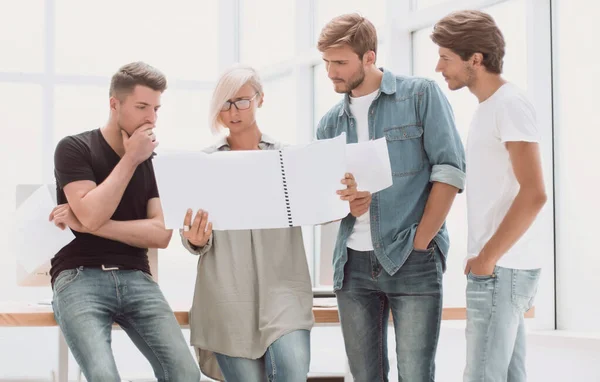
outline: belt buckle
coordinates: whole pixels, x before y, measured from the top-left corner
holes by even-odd
[[[102,264],[101,268],[103,271],[107,271],[118,270],[120,269],[117,267],[107,267],[103,264]]]

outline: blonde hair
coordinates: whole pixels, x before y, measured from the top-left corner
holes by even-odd
[[[220,115],[223,104],[230,99],[246,84],[251,85],[261,96],[264,94],[261,80],[257,71],[252,67],[245,65],[237,64],[227,69],[221,76],[215,87],[210,104],[209,117],[209,126],[214,134],[220,133],[225,127],[221,120]]]
[[[319,37],[317,47],[321,53],[331,48],[336,48],[348,45],[361,59],[366,52],[371,51],[377,53],[377,34],[376,29],[370,21],[357,13],[345,14],[334,18],[323,27]]]

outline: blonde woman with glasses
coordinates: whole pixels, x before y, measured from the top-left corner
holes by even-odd
[[[199,210],[193,217],[193,211],[188,209],[181,234],[183,244],[190,252],[199,256],[194,297],[190,314],[191,344],[195,347],[202,372],[211,378],[231,382],[283,381],[287,382],[306,381],[310,362],[310,331],[314,322],[312,311],[313,294],[303,241],[301,228],[264,229],[221,231],[213,231],[207,211]],[[262,107],[264,100],[263,88],[258,74],[253,68],[237,65],[226,71],[219,80],[214,91],[210,108],[210,124],[215,133],[227,128],[229,135],[204,152],[247,150],[276,150],[282,147],[280,143],[260,132],[256,117],[258,108]],[[340,193],[343,200],[351,200],[356,192],[355,180],[349,175],[341,181],[347,187]],[[240,192],[244,192],[244,185],[240,185]]]

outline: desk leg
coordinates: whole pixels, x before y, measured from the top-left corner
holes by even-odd
[[[69,352],[68,346],[60,328],[59,328],[58,351],[58,359],[57,382],[68,382],[68,366],[69,358],[68,360]]]

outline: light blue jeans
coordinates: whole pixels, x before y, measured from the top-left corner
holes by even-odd
[[[467,361],[464,377],[464,382],[526,382],[525,358],[526,352],[526,338],[524,320],[524,313],[531,308],[537,290],[540,273],[540,269],[528,270],[522,270],[497,267],[491,276],[477,276],[470,273],[467,277],[466,297],[467,301],[467,326],[466,331],[467,353]]]
[[[76,269],[62,271],[56,279],[53,287],[54,295],[52,303],[55,317],[65,337],[67,343],[87,380],[91,382],[109,382],[120,381],[111,347],[111,336],[113,323],[119,324],[150,363],[159,382],[198,382],[200,378],[200,371],[173,313],[158,286],[150,276],[141,271],[131,270],[104,271],[100,269],[80,267]]]
[[[310,330],[296,330],[281,337],[268,347],[264,356],[258,359],[251,359],[228,356],[216,353],[216,357],[221,371],[227,382],[306,382],[310,363]]]

